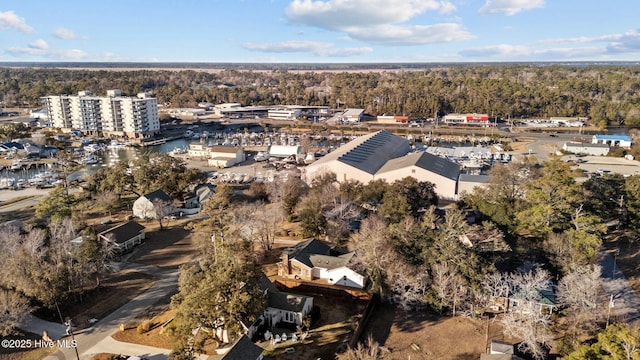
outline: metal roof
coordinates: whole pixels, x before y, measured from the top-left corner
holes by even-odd
[[[628,135],[620,134],[616,135],[606,134],[595,134],[597,135],[593,135],[593,138],[600,140],[614,140],[631,141],[631,137]]]
[[[488,183],[491,178],[491,176],[487,175],[480,175],[464,174],[460,174],[459,177],[459,182],[483,183]]]
[[[567,142],[563,145],[566,147],[587,148],[609,148],[609,144],[598,144],[582,142]]]
[[[460,166],[456,163],[440,157],[424,152],[415,152],[399,158],[389,160],[376,174],[380,174],[408,167],[415,166],[453,180],[457,180],[460,172]]]
[[[334,153],[340,152],[337,156],[337,160],[343,163],[347,164],[372,175],[379,171],[389,160],[405,155],[410,149],[409,142],[403,138],[392,134],[386,131],[379,131],[366,136],[362,139],[358,138],[338,149]]]

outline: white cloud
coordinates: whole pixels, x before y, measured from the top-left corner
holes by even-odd
[[[456,7],[447,1],[425,0],[330,0],[326,1],[300,0],[295,0],[290,3],[285,12],[289,21],[295,24],[309,25],[331,30],[340,30],[347,26],[355,27],[404,22],[427,11],[442,10],[449,11]]]
[[[474,38],[472,34],[464,30],[461,25],[452,23],[447,24],[402,26],[396,25],[381,25],[369,28],[351,28],[347,30],[352,38],[367,42],[376,44],[395,45],[415,45],[447,42],[467,40]]]
[[[487,0],[483,7],[479,9],[479,14],[504,14],[508,16],[514,15],[520,12],[544,7],[546,2],[545,0]]]
[[[290,3],[285,12],[290,23],[298,25],[306,25],[332,31],[345,32],[350,38],[379,44],[402,45],[408,45],[465,40],[472,38],[472,34],[464,30],[458,24],[412,25],[402,24],[428,11],[437,11],[443,14],[453,12],[457,9],[452,2],[445,0],[440,1],[434,0],[295,0]]]
[[[34,29],[26,23],[25,19],[16,15],[13,11],[8,11],[4,12],[0,12],[0,30],[9,29],[14,29],[26,33],[35,33]]]
[[[45,48],[45,49],[29,47],[23,48],[12,47],[5,50],[5,52],[15,57],[38,57],[59,60],[86,60],[88,56],[87,52],[77,49],[51,49]]]
[[[531,44],[521,45],[501,44],[468,49],[459,52],[460,56],[468,58],[496,60],[521,60],[526,61],[549,60],[591,60],[601,58],[606,58],[610,59],[627,57],[632,58],[640,56],[640,31],[635,29],[619,34],[606,34],[598,36],[548,39],[540,40]]]
[[[87,39],[87,37],[85,36],[81,36],[77,34],[72,30],[60,27],[58,27],[52,31],[52,35],[57,38],[62,39],[68,40],[69,39]]]
[[[602,47],[578,47],[556,48],[546,48],[542,49],[520,45],[515,45],[501,44],[497,45],[468,49],[460,52],[463,57],[470,58],[505,61],[512,60],[529,61],[550,60],[548,61],[565,60],[589,60],[602,55],[607,51]]]
[[[268,43],[243,43],[241,46],[248,50],[267,52],[312,52],[331,47],[332,43],[307,41],[284,41],[286,42]]]
[[[545,44],[575,44],[580,43],[585,44],[589,43],[598,44],[602,44],[607,53],[627,53],[640,51],[640,32],[637,30],[631,30],[621,34],[608,34],[592,37],[586,37],[562,38],[542,40],[538,43]]]
[[[310,53],[317,56],[330,57],[345,57],[359,55],[371,52],[373,49],[367,47],[357,48],[336,48],[334,44],[326,42],[304,41],[284,41],[286,42],[268,43],[244,43],[240,45],[247,50],[271,53]]]
[[[49,46],[46,41],[43,40],[43,39],[40,39],[28,44],[29,48],[36,49],[45,50],[49,48]]]

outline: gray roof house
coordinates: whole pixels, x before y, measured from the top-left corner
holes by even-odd
[[[145,227],[134,221],[130,221],[111,228],[98,234],[98,239],[111,242],[121,251],[126,251],[130,250],[137,245],[141,244],[145,237]]]
[[[311,281],[319,279],[333,285],[338,285],[360,289],[364,288],[366,280],[364,276],[351,269],[351,261],[354,257],[354,252],[344,253],[337,252],[329,245],[317,239],[312,239],[298,243],[295,247],[284,249],[280,262],[278,264],[278,275],[283,277],[292,278],[299,280]]]
[[[139,218],[146,219],[156,219],[160,215],[165,216],[173,213],[173,207],[170,198],[163,190],[159,189],[143,195],[136,200],[133,205],[133,215]],[[156,211],[156,205],[162,205],[163,207],[160,211]]]
[[[313,306],[313,297],[306,296],[282,292],[276,288],[270,280],[263,274],[260,280],[260,286],[264,289],[266,298],[266,308],[263,316],[268,326],[274,326],[280,322],[284,322],[301,325],[304,318],[311,313]]]
[[[254,343],[246,336],[242,336],[233,346],[222,358],[222,360],[263,360],[263,354],[262,356],[263,349]]]

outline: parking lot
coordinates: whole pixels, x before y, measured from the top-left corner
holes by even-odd
[[[601,175],[607,173],[617,173],[625,176],[640,175],[640,161],[634,160],[629,160],[624,158],[597,156],[590,156],[578,157],[574,155],[566,155],[562,159],[576,164],[572,168],[582,169],[587,174],[597,174]]]

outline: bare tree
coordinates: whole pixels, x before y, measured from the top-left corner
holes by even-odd
[[[153,202],[153,212],[155,219],[159,222],[160,230],[164,230],[163,221],[166,216],[170,214],[171,204],[170,202],[159,199],[155,199]]]
[[[14,329],[18,327],[22,321],[29,312],[30,308],[28,300],[15,291],[2,288],[0,288],[0,336],[6,336],[12,333]]]
[[[540,291],[547,288],[550,284],[550,276],[547,270],[540,269],[536,271],[534,270],[524,273],[514,273],[510,275],[508,280],[511,286],[511,295],[514,305],[511,310],[503,315],[501,321],[505,334],[512,337],[520,339],[519,349],[524,352],[529,353],[536,359],[543,359],[546,355],[545,346],[551,339],[548,333],[548,329],[551,323],[551,319],[549,311],[544,310],[539,303]]]
[[[598,265],[586,265],[577,267],[561,279],[558,284],[557,297],[559,305],[565,307],[569,310],[568,315],[571,319],[570,324],[575,327],[594,331],[597,318],[601,315],[599,290],[600,286],[601,267]]]
[[[426,304],[425,296],[431,285],[431,281],[428,272],[418,267],[401,262],[397,262],[391,273],[392,288],[391,289],[391,298],[393,302],[405,311],[415,310],[424,308]]]
[[[112,214],[112,210],[118,205],[119,201],[119,195],[114,191],[110,190],[108,191],[102,191],[98,193],[95,197],[95,202],[98,208],[104,212],[108,212],[110,217]]]
[[[467,284],[465,280],[452,266],[445,262],[446,263],[437,263],[432,265],[433,287],[439,299],[439,305],[443,307],[451,307],[452,311],[452,316],[455,316],[457,307],[466,294],[468,290]]]
[[[265,254],[272,249],[275,242],[275,236],[283,220],[281,213],[270,208],[269,205],[263,204],[262,205],[257,214],[256,218],[258,226],[257,227],[256,237]]]
[[[370,334],[367,339],[366,345],[359,343],[356,348],[350,348],[345,352],[341,354],[336,355],[336,360],[378,360],[382,358],[380,354],[381,350],[380,345],[375,341]]]
[[[388,242],[387,235],[387,224],[381,217],[373,215],[364,220],[359,233],[355,234],[354,239],[354,249],[359,266],[366,272],[372,284],[371,290],[381,295],[385,295],[389,287],[388,283],[390,271],[401,261]]]

